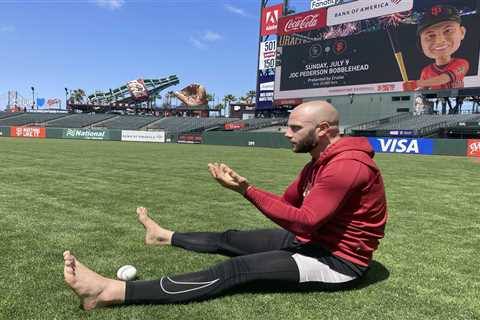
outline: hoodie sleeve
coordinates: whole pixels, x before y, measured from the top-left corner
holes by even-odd
[[[274,222],[289,231],[301,236],[310,234],[323,224],[336,213],[340,209],[351,192],[356,189],[365,185],[369,175],[369,169],[363,164],[357,161],[349,159],[343,159],[329,163],[316,178],[313,186],[300,207],[296,207],[287,202],[283,198],[257,188],[253,187],[246,192],[245,197],[261,211],[266,216]]]

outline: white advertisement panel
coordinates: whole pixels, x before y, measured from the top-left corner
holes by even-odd
[[[327,15],[327,26],[331,26],[346,23],[378,17],[411,10],[413,7],[413,0],[359,0],[353,2],[328,8]]]
[[[259,70],[263,70],[268,69],[275,68],[276,50],[276,40],[271,40],[269,41],[265,41],[261,43],[260,52],[260,57]]]
[[[121,139],[123,141],[146,142],[151,142],[164,143],[165,141],[165,132],[163,131],[144,131],[126,130],[122,130],[122,134]]]

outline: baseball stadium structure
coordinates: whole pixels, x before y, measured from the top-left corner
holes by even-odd
[[[154,100],[159,97],[161,91],[167,88],[178,84],[180,79],[175,75],[171,75],[167,77],[155,79],[140,79],[129,81],[124,85],[117,88],[111,89],[105,92],[97,91],[88,96],[88,100],[84,101],[83,99],[75,101],[74,99],[70,99],[66,108],[73,111],[92,112],[102,113],[117,110],[124,110],[128,108],[137,109],[147,109],[152,108]]]

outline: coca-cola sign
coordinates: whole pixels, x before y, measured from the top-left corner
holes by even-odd
[[[278,35],[284,35],[318,29],[322,28],[326,26],[326,22],[327,10],[325,7],[320,9],[312,10],[310,11],[294,15],[280,18],[278,26]]]

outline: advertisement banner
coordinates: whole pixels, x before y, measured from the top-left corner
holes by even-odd
[[[109,132],[108,130],[102,129],[91,129],[71,128],[67,128],[69,129],[64,129],[62,134],[62,138],[69,139],[76,139],[97,140],[108,140],[110,139]]]
[[[318,29],[326,26],[327,9],[323,8],[305,12],[280,18],[278,25],[277,33],[280,35],[285,35],[295,33],[304,32],[310,30]]]
[[[330,7],[331,6],[336,5],[341,1],[337,0],[312,0],[310,4],[311,11],[312,10],[322,8]]]
[[[142,101],[148,99],[149,95],[149,93],[144,83],[143,79],[136,79],[138,80],[134,80],[127,82],[127,87],[134,100],[138,101]]]
[[[370,93],[397,92],[417,90],[442,90],[479,87],[480,33],[480,15],[473,9],[474,3],[469,7],[452,7],[455,2],[450,1],[445,5],[440,5],[414,10],[410,12],[368,20],[369,28],[364,29],[367,23],[345,24],[338,27],[326,28],[324,33],[315,31],[317,36],[323,36],[323,40],[295,42],[289,38],[281,39],[278,43],[278,53],[275,72],[275,99],[306,98],[324,96]],[[452,34],[446,44],[435,49],[427,35],[437,32],[446,25],[450,26]],[[348,5],[363,1],[359,0]],[[415,1],[424,4],[429,1],[423,2]],[[336,7],[329,7],[329,11]]]
[[[224,124],[224,129],[227,130],[236,130],[245,128],[245,124],[244,122],[240,122],[238,123],[228,123]]]
[[[467,143],[467,156],[470,157],[480,157],[480,139],[469,139]]]
[[[360,0],[328,8],[327,21],[327,25],[330,26],[346,23],[378,17],[411,10],[413,7],[413,0]]]
[[[10,130],[10,136],[13,137],[18,137],[37,138],[45,138],[46,134],[45,127],[11,127]]]
[[[269,109],[273,107],[274,85],[274,80],[275,76],[266,74],[260,74],[258,78],[258,84],[256,102],[256,109],[258,110],[265,109]]]
[[[164,143],[165,141],[165,132],[163,131],[144,131],[126,130],[122,130],[121,140],[123,141],[144,142],[151,142]]]
[[[386,153],[393,153],[414,154],[431,155],[433,152],[433,140],[420,138],[421,139],[394,138],[368,138],[369,142],[374,150],[375,152]]]
[[[276,40],[271,40],[267,41],[261,42],[260,47],[259,68],[259,70],[262,70],[275,68],[276,52]]]
[[[201,144],[203,141],[203,139],[201,135],[185,134],[183,134],[178,136],[177,143],[194,144]]]
[[[283,4],[280,4],[268,7],[262,9],[261,26],[261,36],[265,36],[273,34],[276,34],[277,30],[278,22],[283,13]]]
[[[37,108],[43,108],[45,104],[45,100],[46,102],[45,98],[37,98],[36,100],[36,104]]]

